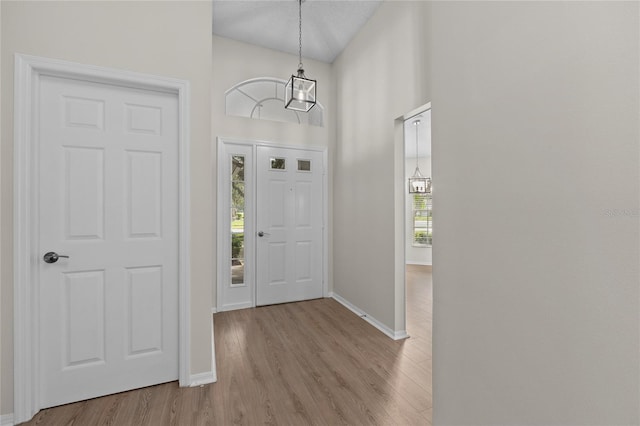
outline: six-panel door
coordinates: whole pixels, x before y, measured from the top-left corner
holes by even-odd
[[[257,306],[318,298],[323,296],[322,270],[323,258],[322,242],[323,192],[322,186],[323,172],[322,152],[260,146],[257,149],[257,269],[256,274],[257,290],[256,294]]]
[[[36,194],[39,210],[40,289],[39,293],[41,406],[47,407],[173,380],[178,378],[178,166],[178,111],[176,95],[44,76],[40,85],[38,169],[40,193]],[[41,256],[50,251],[69,256],[54,263],[45,263]]]

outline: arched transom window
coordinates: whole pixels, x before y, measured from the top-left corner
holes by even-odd
[[[261,77],[240,82],[229,89],[225,92],[225,100],[226,114],[257,119],[313,125],[322,127],[324,107],[318,103],[307,113],[293,111],[284,108],[284,87],[287,81],[271,77]]]

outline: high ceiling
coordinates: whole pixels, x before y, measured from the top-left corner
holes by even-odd
[[[298,56],[298,0],[213,0],[213,34],[293,54]],[[367,22],[381,4],[382,0],[302,0],[302,58],[309,58],[331,64],[362,26]]]

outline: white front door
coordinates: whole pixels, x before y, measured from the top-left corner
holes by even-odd
[[[317,151],[257,146],[257,231],[256,305],[264,305],[319,298],[323,296],[323,183],[323,154]]]
[[[55,77],[42,77],[40,86],[38,167],[39,181],[39,240],[40,396],[42,408],[178,379],[178,104],[177,95]],[[54,252],[61,256],[54,263],[55,255],[44,258],[46,252]]]

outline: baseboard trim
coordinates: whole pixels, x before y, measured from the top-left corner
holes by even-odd
[[[364,320],[379,330],[386,335],[394,340],[401,340],[409,337],[406,330],[394,331],[350,302],[341,296],[334,292],[332,292],[329,296],[341,304]]]
[[[211,370],[204,372],[190,375],[188,387],[196,387],[217,382],[217,373],[215,359],[215,348],[214,331],[213,320],[212,318],[211,327],[212,357]]]
[[[428,266],[432,266],[432,263],[430,262],[412,261],[407,261],[406,264],[407,265]]]
[[[211,370],[203,372],[204,373],[193,374],[189,376],[189,382],[188,387],[193,388],[210,384],[218,381],[218,375],[216,371],[216,344],[213,332],[214,328],[213,323],[213,317],[211,320]]]
[[[222,306],[219,312],[230,311],[234,310],[245,309],[254,307],[254,305],[250,302],[240,302],[242,303],[227,304]]]
[[[13,426],[14,424],[14,418],[13,413],[8,414],[0,415],[0,426]]]
[[[202,386],[208,384],[214,383],[217,381],[215,371],[208,371],[202,373],[194,374],[190,375],[189,382],[189,387],[195,387]]]

